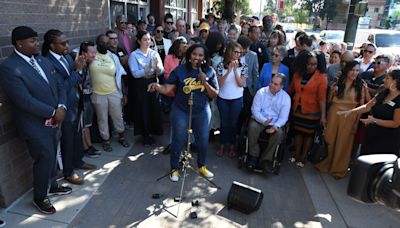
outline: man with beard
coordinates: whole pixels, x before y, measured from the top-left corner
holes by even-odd
[[[122,75],[126,75],[126,72],[122,66],[117,56],[109,51],[109,39],[106,35],[102,34],[96,38],[97,50],[95,59],[89,67],[90,74],[92,79],[92,85],[93,93],[91,98],[97,117],[97,121],[101,137],[103,141],[102,145],[104,151],[111,152],[112,148],[110,142],[109,126],[108,121],[108,116],[110,116],[113,122],[115,130],[119,134],[119,138],[118,142],[124,147],[130,147],[129,143],[125,140],[124,131],[125,131],[122,116],[122,104],[121,99],[123,98],[122,81]]]
[[[64,86],[57,78],[55,70],[52,64],[45,58],[38,56],[39,50],[39,40],[37,32],[31,28],[26,26],[20,26],[13,29],[11,36],[12,43],[15,47],[14,51],[0,66],[0,83],[9,100],[11,105],[16,126],[19,133],[25,141],[33,161],[33,203],[39,211],[45,214],[52,214],[56,212],[47,195],[63,195],[71,193],[72,189],[57,184],[55,176],[55,165],[57,146],[57,125],[64,121],[65,113],[66,98]]]
[[[66,115],[64,121],[61,126],[61,152],[63,164],[63,174],[65,180],[73,184],[80,185],[84,184],[84,180],[75,173],[74,172],[74,168],[90,170],[97,169],[95,165],[86,163],[82,160],[83,154],[82,129],[79,125],[82,108],[80,102],[80,94],[79,90],[80,78],[78,72],[84,68],[85,64],[83,56],[78,56],[75,61],[68,54],[69,45],[66,36],[60,30],[51,29],[44,34],[44,41],[42,49],[42,55],[50,60],[56,71],[57,77],[61,78],[64,82],[67,97],[66,110]]]

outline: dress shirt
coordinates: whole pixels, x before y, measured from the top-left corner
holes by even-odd
[[[262,124],[268,119],[272,119],[271,123],[269,124],[277,127],[281,127],[285,125],[288,120],[288,117],[290,112],[291,102],[290,97],[282,88],[279,92],[274,95],[270,92],[269,86],[262,88],[258,90],[254,98],[251,110],[253,119]]]
[[[33,59],[35,66],[36,64],[37,70],[38,68],[40,72],[40,76],[48,83],[48,80],[46,75],[41,67],[37,62],[35,58],[32,56],[33,57],[29,57],[23,54],[15,49],[13,50],[21,57],[30,65],[31,65],[30,60]]]
[[[69,75],[70,75],[69,68],[70,67],[66,65],[67,63],[65,57],[62,55],[60,55],[50,50],[49,53],[55,57],[60,63],[64,68],[68,74]],[[64,58],[64,61],[61,59]]]

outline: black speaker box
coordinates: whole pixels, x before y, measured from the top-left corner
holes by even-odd
[[[228,209],[234,209],[244,213],[249,214],[259,209],[260,206],[263,198],[263,194],[261,190],[238,182],[234,181],[229,191],[227,205]]]

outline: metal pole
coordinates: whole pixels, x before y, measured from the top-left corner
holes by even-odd
[[[359,17],[355,15],[354,16],[355,6],[357,2],[358,4],[359,0],[351,0],[349,8],[348,18],[347,20],[345,33],[344,40],[345,43],[346,41],[348,50],[352,50],[353,49],[356,35]]]

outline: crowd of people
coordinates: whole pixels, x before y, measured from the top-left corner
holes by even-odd
[[[328,148],[328,157],[315,166],[317,170],[329,173],[337,179],[347,176],[351,160],[360,154],[390,153],[399,155],[400,97],[400,68],[395,67],[393,56],[383,54],[376,56],[376,47],[371,43],[364,43],[360,53],[349,52],[339,44],[332,45],[322,41],[316,46],[314,38],[299,30],[294,37],[295,47],[288,49],[288,41],[276,14],[265,16],[260,22],[256,16],[237,25],[234,18],[218,19],[212,14],[190,26],[181,17],[175,21],[171,14],[166,14],[161,25],[151,15],[133,25],[123,16],[117,16],[115,28],[97,36],[95,42],[86,41],[70,52],[68,39],[62,31],[52,29],[46,32],[40,54],[38,34],[31,27],[21,26],[14,28],[11,35],[14,52],[0,65],[0,83],[10,100],[19,133],[26,142],[34,163],[33,203],[42,213],[51,214],[56,212],[47,195],[61,195],[71,193],[72,189],[56,182],[57,170],[62,170],[63,178],[72,184],[81,185],[85,182],[73,169],[96,169],[96,166],[85,162],[83,156],[98,157],[102,153],[92,145],[93,133],[99,133],[103,152],[112,152],[111,139],[114,132],[120,145],[127,148],[133,143],[126,139],[126,128],[134,128],[134,135],[140,135],[144,146],[156,145],[156,136],[163,134],[163,112],[170,117],[169,143],[163,152],[170,155],[171,181],[176,182],[180,176],[180,157],[189,139],[197,153],[197,163],[199,174],[211,179],[214,175],[206,166],[207,149],[210,137],[220,131],[219,145],[215,153],[220,158],[226,153],[232,158],[237,157],[237,134],[244,128],[248,129],[249,147],[247,167],[268,170],[273,160],[273,152],[285,137],[290,152],[289,161],[299,167],[304,167],[317,129],[323,128]],[[258,144],[260,133],[269,135],[268,145],[261,150]],[[188,138],[189,116],[193,133],[192,138]],[[57,152],[61,154],[61,160],[56,160]]]

